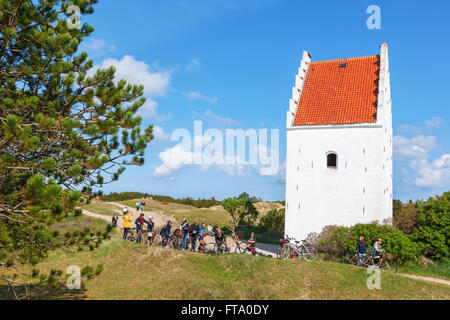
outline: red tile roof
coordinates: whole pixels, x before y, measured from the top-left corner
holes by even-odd
[[[379,70],[379,55],[373,56],[363,57],[311,62],[307,73],[293,125],[295,126],[310,125],[323,125],[342,124],[365,123],[376,122]],[[347,64],[343,68],[341,64]]]

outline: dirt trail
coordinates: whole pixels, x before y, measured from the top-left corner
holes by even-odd
[[[441,279],[437,278],[422,276],[407,274],[399,273],[398,275],[404,276],[412,279],[421,280],[445,285],[450,286],[450,281],[448,280]]]
[[[162,228],[167,222],[169,220],[175,218],[171,217],[170,217],[159,211],[144,211],[145,218],[148,219],[149,215],[155,217],[152,219],[155,224],[155,227],[158,229]],[[141,211],[137,212],[136,208],[127,207],[129,212],[133,215],[133,220],[132,227],[136,226],[135,225],[134,222],[139,216],[141,212]],[[122,204],[114,202],[106,202],[115,206],[116,206],[118,210],[122,213],[122,210],[125,206]],[[118,226],[122,228],[123,226],[123,219],[124,218],[120,217],[118,222]]]

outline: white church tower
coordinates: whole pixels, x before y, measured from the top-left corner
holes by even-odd
[[[376,220],[380,222],[387,218],[392,218],[392,159],[393,147],[389,64],[387,43],[381,45],[380,55],[333,60],[311,62],[311,55],[304,50],[287,116],[286,205],[285,233],[298,239],[305,239],[309,233],[321,231],[325,225],[340,225],[349,226],[359,223],[369,223]]]

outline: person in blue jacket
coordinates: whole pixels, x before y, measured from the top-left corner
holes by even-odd
[[[167,245],[168,240],[170,236],[171,226],[172,226],[172,222],[169,220],[165,226],[161,231],[161,235],[163,236],[163,247],[166,247]]]
[[[187,249],[187,240],[189,232],[189,225],[186,218],[185,217],[182,221],[181,230],[183,231],[182,244],[183,242],[182,249],[185,250]]]
[[[368,246],[365,242],[365,241],[364,237],[361,236],[358,243],[357,244],[356,248],[356,252],[358,255],[358,265],[362,265],[366,257]]]

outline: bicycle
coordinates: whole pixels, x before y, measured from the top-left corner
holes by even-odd
[[[304,240],[299,241],[286,235],[283,241],[284,243],[280,249],[279,248],[278,257],[283,260],[290,258],[294,259],[295,257],[298,259],[302,258],[306,261],[312,262],[316,260],[318,256],[318,253],[316,249],[313,245],[308,243]]]
[[[256,255],[256,250],[251,250],[247,249],[247,244],[241,241],[239,241],[239,237],[237,236],[236,235],[233,239],[235,242],[235,246],[234,253],[239,254],[244,254],[248,251],[254,252]]]
[[[217,243],[214,244],[214,251],[219,254],[227,254],[231,253],[231,248],[229,248],[226,242],[226,238],[221,244],[219,248]]]
[[[374,266],[378,267],[382,270],[391,273],[397,273],[398,269],[398,266],[396,262],[392,259],[392,255],[391,253],[387,253],[383,251],[379,259],[378,263],[375,263],[374,258],[371,254],[370,256],[370,260],[371,264],[368,265],[370,266]]]
[[[135,241],[136,239],[136,233],[135,235],[136,228],[132,227],[134,228],[130,228],[126,239],[128,241]]]
[[[358,253],[354,253],[356,254],[348,254],[343,257],[342,262],[345,264],[350,264],[358,266],[362,266],[366,267],[369,266],[370,258],[371,260],[371,255],[369,254],[365,255],[365,257],[361,259]]]

